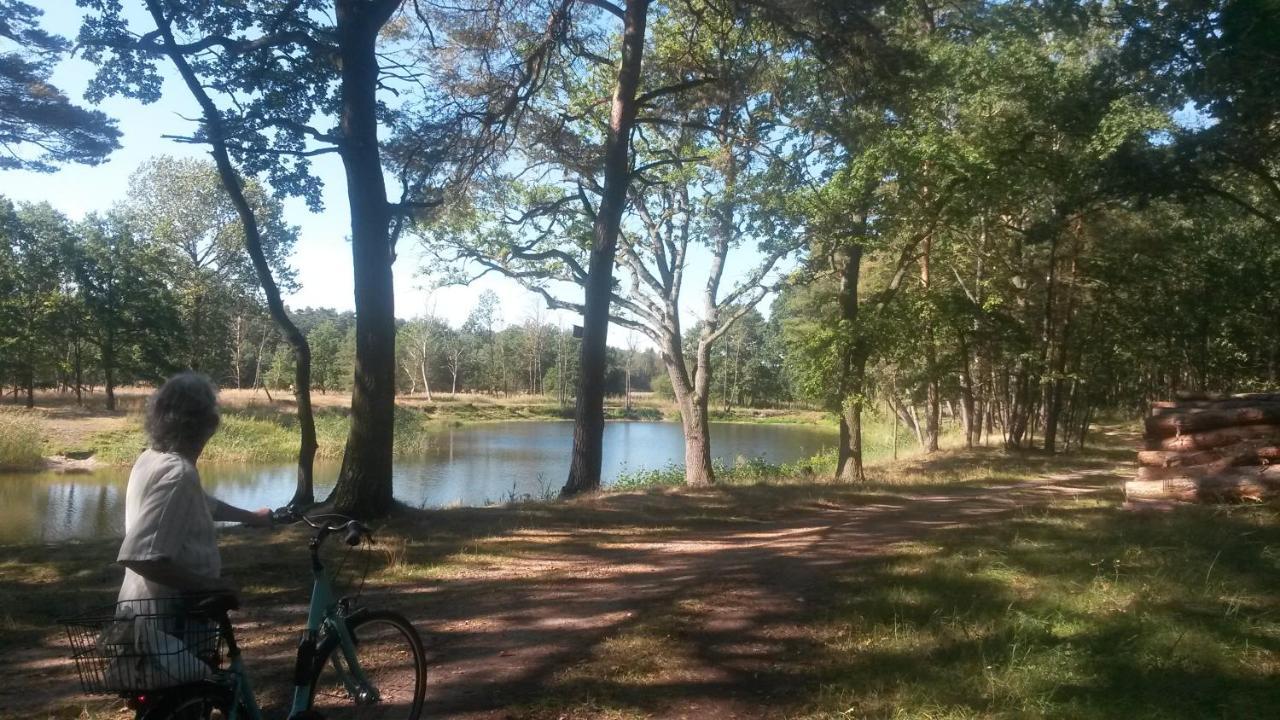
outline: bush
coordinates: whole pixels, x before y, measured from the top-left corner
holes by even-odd
[[[43,457],[41,453],[43,434],[42,424],[35,414],[22,411],[13,412],[0,410],[0,469],[13,470],[24,470],[37,469],[43,466]]]

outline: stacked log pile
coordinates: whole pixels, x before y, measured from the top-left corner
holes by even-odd
[[[1145,423],[1145,449],[1138,452],[1139,467],[1136,478],[1125,484],[1126,498],[1131,501],[1222,502],[1260,501],[1280,496],[1280,393],[1254,393],[1242,395],[1218,396],[1204,394],[1180,396],[1177,401],[1154,402]]]

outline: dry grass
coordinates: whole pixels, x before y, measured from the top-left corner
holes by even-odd
[[[45,432],[43,420],[39,414],[26,411],[0,407],[0,470],[29,470],[41,468],[43,461],[42,449]]]
[[[74,395],[44,391],[37,393],[36,409],[20,413],[21,417],[38,419],[37,446],[42,446],[45,454],[94,455],[97,461],[109,464],[130,463],[145,443],[142,431],[142,413],[151,387],[125,387],[117,389],[117,410],[107,411],[102,393],[86,394],[79,404]],[[207,451],[205,460],[215,462],[274,462],[291,460],[297,453],[297,437],[294,402],[289,394],[276,392],[269,397],[264,390],[225,389],[219,392],[225,423]],[[552,397],[521,395],[501,396],[437,393],[429,400],[423,395],[397,397],[397,447],[400,452],[412,453],[424,433],[443,424],[530,420],[558,420],[572,418],[573,406],[562,406]],[[319,458],[339,458],[346,437],[350,394],[314,392],[312,396],[320,444]],[[610,419],[669,420],[678,418],[674,405],[648,394],[637,395],[632,408],[626,411],[621,398],[610,398],[605,408]],[[801,410],[740,410],[718,416],[719,421],[831,423],[831,419],[821,412]]]

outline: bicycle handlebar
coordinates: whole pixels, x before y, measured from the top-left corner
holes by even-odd
[[[335,513],[324,513],[307,516],[294,507],[285,506],[272,511],[272,521],[277,524],[294,524],[302,521],[317,531],[313,541],[318,543],[331,533],[346,531],[344,541],[348,546],[355,547],[366,537],[372,543],[373,535],[369,528],[353,518]]]

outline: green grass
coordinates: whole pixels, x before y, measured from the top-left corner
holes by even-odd
[[[943,718],[1105,720],[1265,719],[1280,716],[1280,510],[1275,506],[1191,507],[1147,515],[1123,510],[1116,476],[1076,476],[1071,482],[1099,491],[1081,497],[1033,495],[1019,485],[1054,473],[1126,472],[1127,448],[1105,448],[1078,455],[1007,454],[997,451],[954,452],[871,467],[866,485],[850,486],[758,468],[759,477],[708,489],[614,493],[579,501],[401,513],[379,529],[381,570],[369,579],[381,599],[422,620],[449,652],[459,649],[442,618],[461,618],[482,644],[485,621],[496,621],[494,654],[500,637],[535,646],[542,636],[507,635],[512,618],[596,608],[601,619],[619,615],[579,652],[554,657],[529,687],[477,685],[479,693],[500,693],[504,717],[535,718],[719,717],[720,702],[743,718],[936,720]],[[120,578],[107,570],[114,542],[6,548],[0,571],[0,651],[57,641],[54,619],[111,596]],[[302,532],[243,533],[225,535],[225,566],[246,585],[246,607],[270,614],[306,595]],[[867,512],[889,512],[914,506],[916,514],[885,524],[866,552],[843,546],[865,541],[864,530],[838,532]],[[951,514],[939,500],[960,501],[981,491],[993,500],[994,515]],[[296,636],[282,628],[271,649],[284,673]],[[635,586],[609,589],[607,568],[616,561],[629,568]],[[693,561],[696,541],[720,559],[704,571]],[[784,541],[760,544],[759,533],[782,529]],[[567,588],[564,596],[540,596],[551,585]]]
[[[42,448],[44,433],[40,420],[36,415],[20,410],[0,409],[0,470],[28,470],[39,469],[43,464]]]
[[[731,463],[714,459],[713,466],[717,483],[726,484],[750,484],[792,478],[804,480],[834,476],[838,460],[836,448],[829,448],[810,457],[787,463],[774,464],[761,457],[738,457]],[[869,414],[863,425],[863,459],[866,466],[883,465],[894,457],[893,420]],[[684,466],[677,463],[661,468],[625,472],[608,489],[617,492],[629,492],[654,487],[676,487],[684,484]],[[900,458],[916,457],[920,452],[915,439],[900,427],[898,438],[898,454]],[[948,427],[943,437],[949,444],[961,444],[959,427]],[[778,420],[773,424],[789,424],[787,420]]]
[[[947,523],[916,540],[895,542],[859,564],[827,571],[816,587],[804,588],[805,604],[775,627],[745,626],[733,643],[774,646],[767,667],[749,676],[769,709],[760,715],[798,720],[987,718],[1144,719],[1269,718],[1280,716],[1280,508],[1269,506],[1184,507],[1168,513],[1143,514],[1122,510],[1117,480],[1108,477],[1101,494],[1033,501],[995,522]],[[985,452],[956,453],[872,469],[865,502],[890,505],[918,495],[947,497],[977,486],[1011,487],[1049,474],[1111,468],[1131,451],[1111,448],[1067,458]],[[592,717],[610,711],[621,717],[646,717],[664,706],[642,689],[664,678],[629,682],[616,660],[603,653],[562,674],[561,685],[527,708],[530,717]],[[656,667],[671,668],[691,656],[716,656],[729,667],[740,661],[732,654],[714,655],[715,645],[726,641],[704,628],[725,612],[722,589],[711,587],[695,598],[651,613],[664,619],[659,631],[642,622],[616,637]],[[713,492],[732,501],[711,504],[717,513],[780,519],[807,503],[847,506],[853,499],[850,488],[783,478],[774,483],[723,487]]]
[[[203,462],[288,462],[296,457],[298,442],[297,419],[291,412],[261,406],[244,408],[224,408],[220,428],[202,455]],[[572,411],[553,404],[534,404],[451,402],[446,404],[396,408],[396,450],[397,454],[412,455],[424,448],[431,433],[444,426],[503,421],[563,419],[572,416]],[[130,416],[127,429],[95,433],[87,443],[98,461],[107,464],[130,464],[147,445],[140,415]],[[318,444],[317,459],[340,459],[349,428],[349,411],[344,408],[326,408],[315,411]],[[638,404],[630,411],[609,407],[607,417],[611,420],[661,421],[665,419],[661,409]]]
[[[224,410],[218,431],[202,454],[202,462],[264,463],[289,461],[296,458],[299,439],[296,416],[267,408]],[[140,451],[146,447],[146,438],[141,426],[141,417],[131,419],[129,429],[96,434],[91,440],[98,461],[110,464],[127,464],[134,461]],[[344,409],[324,409],[314,413],[318,445],[317,460],[340,460],[349,429],[348,412]],[[412,454],[425,445],[429,430],[438,429],[441,422],[416,409],[397,408],[395,448],[397,453]]]
[[[1023,513],[1009,522],[945,534],[936,540],[896,545],[887,556],[833,578],[827,606],[810,617],[809,696],[801,699],[795,717],[975,718],[1274,718],[1280,710],[1280,526],[1275,508],[1189,508],[1163,517],[1120,513],[1113,497],[1104,501],[1061,503]]]

